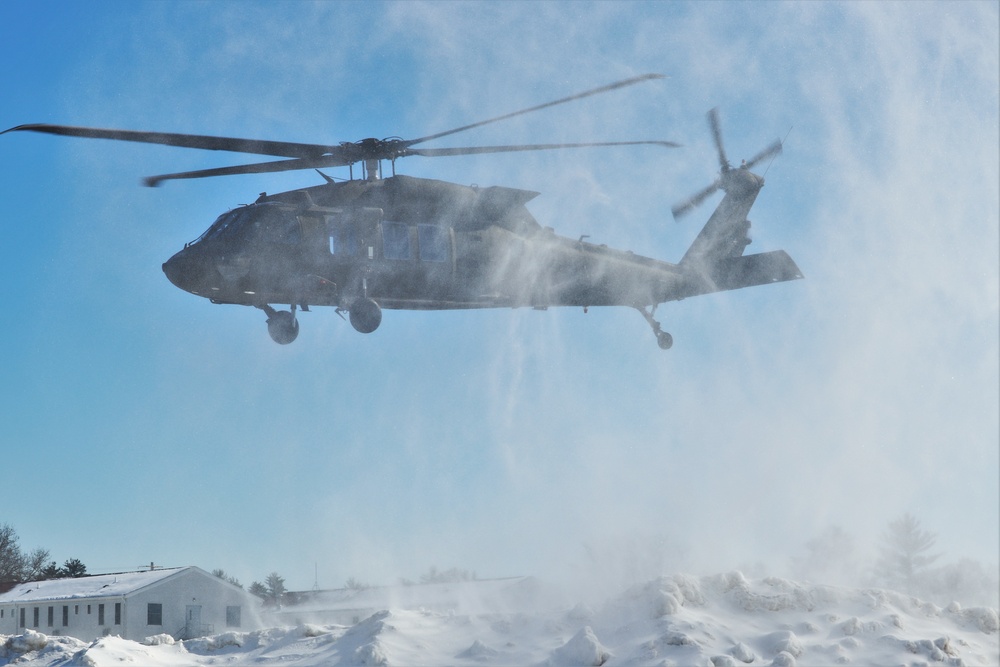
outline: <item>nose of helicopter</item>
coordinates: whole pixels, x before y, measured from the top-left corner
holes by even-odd
[[[193,257],[186,247],[174,255],[163,264],[162,268],[169,281],[181,289],[198,295],[198,286],[201,274],[200,263]]]

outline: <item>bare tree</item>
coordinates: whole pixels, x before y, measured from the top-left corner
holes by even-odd
[[[19,539],[13,527],[8,524],[0,524],[0,582],[17,582],[34,580],[41,578],[41,573],[48,563],[50,556],[48,550],[39,548],[34,550],[29,554],[24,553],[19,544]]]
[[[42,573],[50,559],[50,554],[48,550],[40,548],[35,548],[24,560],[24,567],[22,577],[24,581],[32,581],[42,578]]]
[[[24,569],[24,558],[20,548],[16,531],[8,524],[0,524],[0,581],[21,581]]]

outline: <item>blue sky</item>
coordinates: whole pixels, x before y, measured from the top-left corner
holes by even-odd
[[[704,112],[718,105],[730,160],[736,161],[791,133],[752,212],[754,252],[786,249],[808,279],[666,305],[658,312],[676,345],[662,353],[639,315],[624,309],[431,313],[387,312],[379,331],[363,337],[326,308],[302,315],[300,339],[286,348],[270,342],[259,310],[211,304],[172,287],[159,265],[221,213],[258,195],[319,183],[314,172],[209,179],[142,188],[141,176],[238,163],[242,156],[18,133],[0,136],[1,266],[7,324],[2,330],[4,512],[26,548],[46,547],[54,559],[81,558],[93,572],[124,569],[150,562],[226,569],[246,583],[278,570],[293,588],[341,585],[348,577],[381,583],[455,565],[485,576],[594,574],[627,577],[642,558],[661,569],[715,570],[754,566],[782,575],[805,541],[837,524],[871,547],[888,521],[909,510],[937,535],[944,557],[998,561],[998,184],[998,12],[996,3],[88,3],[12,2],[0,9],[3,102],[0,127],[41,122],[332,143],[370,137],[419,137],[649,71],[670,77],[479,129],[434,145],[669,139],[685,147],[400,161],[400,174],[540,191],[529,207],[543,226],[663,259],[678,261],[719,197],[676,225],[669,206],[710,182],[717,166]]]

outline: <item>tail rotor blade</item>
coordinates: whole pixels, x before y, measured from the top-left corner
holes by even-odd
[[[718,107],[711,109],[708,113],[708,117],[710,126],[717,149],[721,168],[723,172],[729,169],[730,165],[726,156],[724,149],[718,112]]]
[[[759,163],[771,157],[781,153],[782,149],[782,144],[781,140],[776,140],[776,141],[749,160],[746,164],[747,169],[751,169]]]
[[[719,189],[721,181],[717,180],[712,184],[681,203],[677,204],[672,207],[672,212],[675,219],[679,219],[701,204],[706,199]]]

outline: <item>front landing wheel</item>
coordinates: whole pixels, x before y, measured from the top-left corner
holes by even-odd
[[[349,318],[352,325],[358,332],[366,334],[374,332],[380,324],[382,319],[382,314],[381,307],[372,298],[362,298],[355,301],[351,305],[349,312]]]
[[[269,317],[267,321],[268,332],[274,342],[283,345],[291,344],[297,337],[299,332],[299,324],[293,313],[289,311],[274,311]]]

